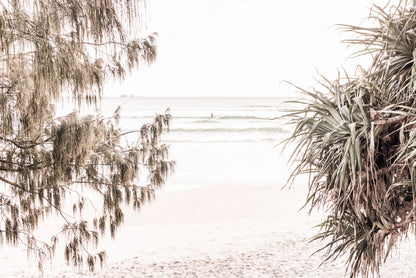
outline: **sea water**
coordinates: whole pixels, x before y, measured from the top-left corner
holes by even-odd
[[[288,174],[286,156],[281,154],[282,149],[278,144],[289,134],[290,128],[276,118],[282,114],[282,110],[285,106],[285,98],[155,98],[133,97],[114,97],[102,99],[101,112],[104,116],[110,116],[119,105],[121,109],[120,125],[123,130],[139,129],[142,124],[152,121],[156,113],[162,114],[168,109],[173,117],[169,131],[164,133],[162,141],[170,147],[170,158],[176,162],[176,171],[169,179],[165,188],[166,191],[190,189],[197,187],[217,185],[267,185],[282,186],[286,181]]]

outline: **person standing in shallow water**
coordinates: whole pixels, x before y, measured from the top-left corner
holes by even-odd
[[[211,118],[212,120],[214,116],[212,112],[211,114]]]

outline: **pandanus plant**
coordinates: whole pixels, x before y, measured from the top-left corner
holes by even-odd
[[[312,209],[325,208],[328,217],[320,224],[321,231],[312,239],[322,239],[324,244],[318,251],[325,251],[325,261],[342,257],[347,259],[347,271],[351,277],[375,275],[391,250],[401,238],[415,233],[416,221],[416,22],[416,2],[400,1],[397,6],[389,5],[383,8],[375,6],[370,17],[375,23],[373,27],[365,27],[341,25],[341,28],[352,33],[352,39],[345,41],[349,44],[361,46],[358,55],[371,55],[372,61],[371,66],[365,70],[361,67],[354,76],[347,75],[332,82],[324,78],[319,89],[309,91],[297,88],[306,96],[304,100],[295,101],[297,107],[284,116],[294,126],[293,133],[285,142],[297,144],[292,159],[297,165],[292,174],[290,181],[298,176],[306,173],[310,175],[309,188],[306,204]]]

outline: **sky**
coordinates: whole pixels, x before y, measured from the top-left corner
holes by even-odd
[[[333,80],[343,68],[353,72],[358,61],[347,58],[353,53],[340,41],[349,37],[334,25],[341,24],[364,25],[373,4],[384,6],[387,0],[352,0],[348,1],[330,0],[205,0],[150,0],[150,30],[158,32],[158,59],[150,68],[143,67],[133,72],[121,83],[110,83],[105,89],[105,96],[118,96],[122,94],[141,96],[187,96],[191,97],[208,96],[273,96],[277,97],[286,96],[293,93],[294,89],[285,82],[290,82],[305,88],[309,88],[315,85],[318,74],[322,74]]]

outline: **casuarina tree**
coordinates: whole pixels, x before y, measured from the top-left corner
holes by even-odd
[[[94,246],[103,234],[108,232],[113,236],[123,220],[123,209],[127,205],[137,209],[147,200],[151,199],[155,190],[164,183],[173,166],[173,162],[167,160],[168,147],[160,142],[160,135],[169,124],[170,114],[157,115],[153,122],[137,128],[134,140],[126,140],[127,133],[122,131],[118,125],[119,111],[115,111],[114,117],[105,118],[98,115],[82,117],[75,112],[56,119],[55,107],[65,95],[72,97],[77,106],[98,105],[103,91],[104,82],[110,79],[123,79],[125,74],[141,65],[149,64],[156,59],[155,33],[146,33],[147,3],[143,0],[7,0],[0,3],[0,243],[12,245],[23,244],[38,261],[40,269],[45,258],[52,256],[59,239],[63,242],[66,261],[77,266],[88,265],[91,270],[105,258],[105,253],[96,251]],[[34,232],[46,217],[51,215],[61,218],[64,224],[44,243],[34,236]],[[81,212],[89,206],[91,218],[85,217]],[[93,206],[87,196],[94,196]]]

